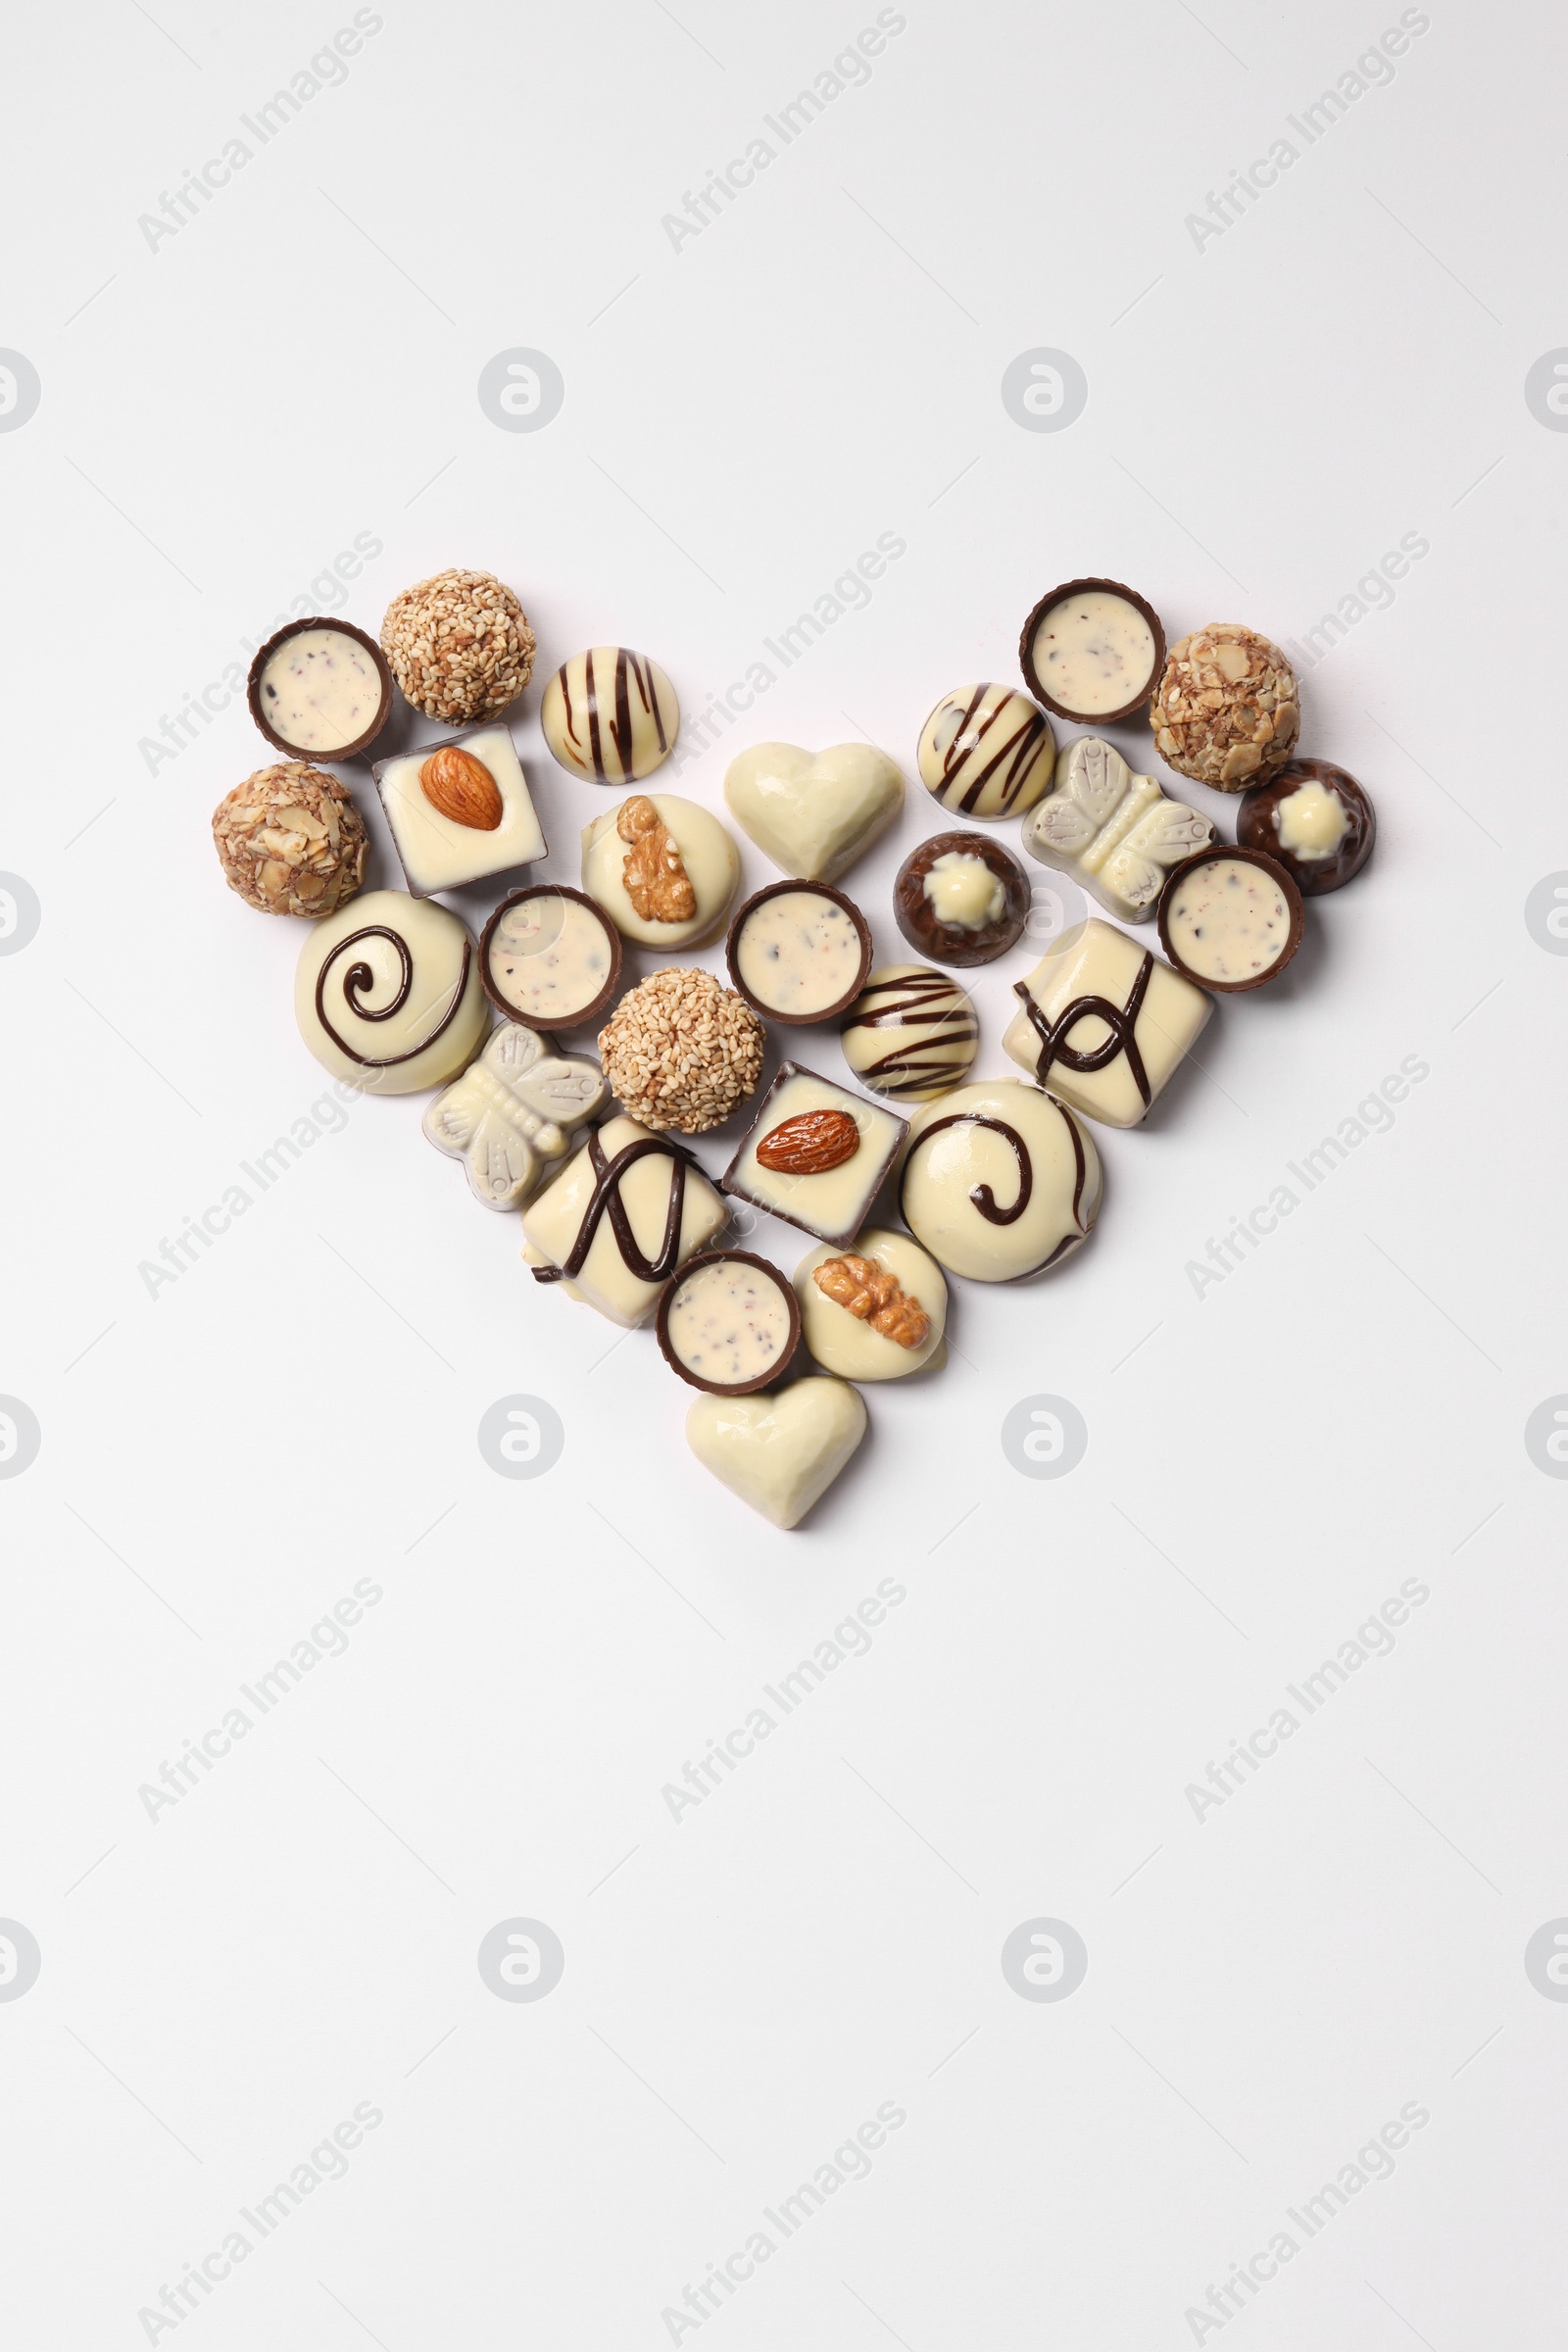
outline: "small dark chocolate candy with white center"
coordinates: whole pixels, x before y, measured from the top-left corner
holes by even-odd
[[[894,910],[903,935],[918,952],[945,965],[966,967],[993,960],[1012,947],[1023,933],[1031,903],[1029,883],[1018,860],[995,839],[979,833],[954,832],[935,836],[920,845],[902,864],[894,883]]]
[[[1248,791],[1241,801],[1238,823],[1238,844],[1273,857],[1284,866],[1303,896],[1323,895],[1342,887],[1358,873],[1370,858],[1376,837],[1376,815],[1365,790],[1342,767],[1322,760],[1297,759],[1286,763],[1267,783]]]

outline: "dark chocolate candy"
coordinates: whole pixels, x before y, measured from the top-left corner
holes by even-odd
[[[894,882],[894,906],[900,930],[912,947],[939,963],[965,968],[992,960],[1011,948],[1022,934],[1031,906],[1030,885],[1018,860],[995,839],[980,833],[954,832],[931,837],[906,858]],[[973,860],[984,866],[1001,893],[998,909],[975,921],[956,918],[956,908],[944,915],[939,901],[946,888],[961,899],[965,885],[984,879],[973,874]],[[927,887],[935,868],[937,903]],[[939,868],[939,859],[959,861]]]
[[[1265,783],[1246,792],[1239,807],[1238,839],[1243,846],[1268,854],[1281,863],[1304,896],[1324,895],[1342,887],[1359,872],[1371,856],[1376,836],[1376,815],[1365,790],[1343,767],[1319,759],[1294,759]],[[1304,855],[1301,847],[1292,850],[1281,837],[1281,808],[1297,793],[1315,787],[1339,804],[1346,821],[1339,842],[1320,856]],[[1292,815],[1285,818],[1286,832],[1292,831]]]

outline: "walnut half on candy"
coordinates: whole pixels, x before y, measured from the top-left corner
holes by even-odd
[[[930,1330],[930,1320],[918,1299],[904,1291],[896,1278],[870,1259],[857,1253],[848,1253],[828,1260],[814,1269],[813,1279],[823,1294],[895,1344],[910,1349],[921,1348]]]
[[[332,913],[362,887],[368,842],[364,822],[346,787],[335,777],[305,762],[288,761],[259,770],[230,792],[213,813],[213,834],[226,881],[249,905],[262,911],[314,918]]]
[[[623,886],[634,911],[646,921],[679,922],[691,920],[697,912],[696,894],[677,846],[653,801],[645,795],[634,795],[623,804],[617,815],[616,833],[629,846],[623,866]]]

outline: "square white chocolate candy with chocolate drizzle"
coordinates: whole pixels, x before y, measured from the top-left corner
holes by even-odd
[[[1140,1122],[1198,1038],[1213,1008],[1212,999],[1114,926],[1092,919],[1054,941],[1028,979],[1013,986],[1020,1004],[1003,1039],[1004,1051],[1054,1096],[1086,1115],[1109,1126],[1132,1127]]]
[[[493,722],[374,764],[371,770],[411,893],[421,898],[518,867],[545,857],[546,845],[515,749],[506,726]]]
[[[789,876],[832,882],[866,850],[902,808],[904,789],[903,773],[885,753],[867,744],[841,744],[815,755],[789,744],[767,743],[749,747],[732,761],[723,779],[725,803],[748,837]]]
[[[1023,847],[1040,861],[1070,874],[1110,912],[1126,922],[1152,916],[1169,867],[1209,843],[1214,833],[1210,820],[1185,805],[1167,799],[1155,778],[1134,774],[1114,747],[1100,738],[1083,737],[1064,749],[1056,760],[1053,791],[1029,812],[1022,829]]]
[[[590,1133],[583,1148],[523,1211],[524,1255],[538,1282],[563,1281],[569,1294],[625,1328],[636,1328],[650,1319],[666,1279],[713,1239],[727,1220],[727,1205],[689,1152],[669,1135],[657,1135],[629,1117],[616,1116]]]
[[[608,1085],[596,1064],[582,1057],[556,1054],[548,1039],[517,1024],[508,1022],[494,1032],[475,1063],[428,1106],[422,1122],[425,1135],[444,1154],[465,1159],[470,1191],[484,1206],[503,1211],[516,1207],[535,1188],[548,1162],[564,1156],[572,1131],[597,1114],[608,1098]]]
[[[967,1085],[928,1104],[913,1119],[899,1185],[902,1215],[921,1244],[948,1270],[975,1281],[1019,1281],[1054,1266],[1087,1240],[1098,1215],[1103,1182],[1095,1145],[1074,1114],[1052,1097],[1019,1080],[1000,1079]]]

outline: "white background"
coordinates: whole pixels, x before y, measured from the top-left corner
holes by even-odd
[[[38,936],[0,965],[7,1210],[0,1387],[38,1416],[38,1459],[0,1488],[7,1814],[0,1909],[38,1938],[40,1979],[0,2016],[4,2307],[19,2346],[1148,2346],[1543,2347],[1559,2341],[1565,2009],[1526,1981],[1526,1937],[1563,1912],[1561,1488],[1526,1454],[1525,1418],[1558,1390],[1565,964],[1526,931],[1527,893],[1568,860],[1560,805],[1562,440],[1526,407],[1526,370],[1568,336],[1561,305],[1562,24],[1551,10],[1436,0],[1394,70],[1308,149],[1287,126],[1399,13],[1395,6],[1152,0],[1102,10],[907,0],[905,29],[721,218],[675,249],[661,222],[875,20],[873,8],[383,6],[381,30],[193,220],[152,249],[137,221],[351,20],[351,9],[94,4],[13,17],[4,178],[11,252],[0,338],[39,370],[38,414],[0,443],[5,504],[3,866],[38,894]],[[156,1298],[137,1269],[323,1092],[290,1013],[299,932],[223,890],[207,825],[216,801],[268,755],[239,705],[152,773],[140,748],[364,532],[383,545],[339,608],[372,631],[396,590],[448,564],[491,567],[519,592],[550,667],[590,641],[647,649],[696,710],[886,531],[907,551],[727,740],[878,741],[911,779],[903,825],[849,877],[890,956],[893,867],[935,823],[912,767],[918,724],[949,687],[1013,675],[1018,625],[1046,586],[1087,571],[1137,583],[1175,634],[1220,616],[1298,639],[1407,533],[1431,550],[1304,679],[1303,751],[1344,760],[1377,801],[1379,850],[1277,988],[1227,1004],[1145,1131],[1101,1135],[1108,1194],[1093,1244],[1046,1284],[957,1292],[947,1370],[870,1398],[868,1445],[805,1530],[775,1535],[691,1460],[680,1390],[655,1352],[523,1276],[515,1221],[484,1214],[418,1132],[419,1102],[366,1102]],[[906,1597],[732,1779],[676,1822],[660,1792],[887,1576]],[[209,1777],[152,1820],[138,1792],[364,1577],[383,1598]],[[1431,1074],[1252,1256],[1200,1298],[1186,1268],[1408,1056]],[[1199,1819],[1187,1791],[1408,1578],[1429,1597],[1253,1780]],[[885,2101],[907,2122],[700,2330],[661,2318]],[[137,2320],[362,2101],[384,2116],[350,2161],[176,2327]],[[1186,2317],[1408,2102],[1431,2120],[1238,2317]],[[479,1415],[517,1391],[555,1404],[566,1450],[536,1483],[503,1482],[477,1452]],[[566,1973],[536,2005],[495,1999],[474,1965],[481,1936],[518,1914],[557,1931]],[[1005,1935],[1044,1914],[1083,1935],[1089,1977],[1063,2003],[1020,2000],[998,1964]],[[1025,1480],[1000,1448],[1005,1411],[1039,1392],[1076,1403],[1090,1447],[1070,1477]],[[478,407],[479,369],[510,346],[547,351],[567,390],[546,430],[506,434]],[[1038,345],[1077,358],[1090,400],[1066,431],[1020,430],[999,393],[1007,363]],[[544,753],[530,686],[514,727],[562,877],[596,800]],[[1185,219],[1281,135],[1303,152],[1251,211],[1199,247]],[[981,975],[982,1071],[1001,1071],[1002,1007],[1028,949]],[[676,787],[718,806],[723,745]],[[396,880],[363,766],[377,885]]]

